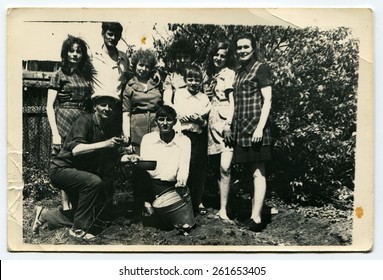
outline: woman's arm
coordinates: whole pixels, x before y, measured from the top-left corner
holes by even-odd
[[[223,131],[224,141],[226,145],[232,145],[233,138],[232,140],[231,126],[234,114],[235,107],[234,105],[234,101],[233,90],[231,90],[228,95],[229,101],[229,108],[225,126],[224,127]]]
[[[129,142],[130,136],[130,119],[131,113],[129,112],[123,112],[123,128],[122,126],[124,136],[128,139]]]
[[[272,90],[271,86],[266,86],[268,87],[261,88],[261,92],[263,99],[263,105],[261,111],[260,119],[256,129],[255,130],[252,137],[252,142],[258,142],[262,141],[263,134],[263,130],[268,118],[270,112],[272,99]]]
[[[189,174],[190,161],[191,153],[191,144],[190,139],[184,136],[181,143],[181,153],[179,161],[179,165],[177,173],[177,182],[175,186],[176,187],[181,187],[186,185]]]
[[[58,91],[51,89],[48,90],[47,101],[47,105],[46,107],[48,120],[52,133],[52,140],[53,144],[57,145],[61,145],[61,138],[59,134],[57,126],[55,113],[54,108],[54,104],[56,100],[57,95]]]

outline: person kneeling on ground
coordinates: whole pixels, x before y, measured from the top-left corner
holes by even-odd
[[[69,234],[77,238],[90,239],[94,238],[94,223],[98,213],[102,211],[103,207],[113,194],[113,177],[115,166],[119,158],[118,148],[122,145],[123,141],[118,135],[118,130],[110,121],[115,105],[118,100],[114,95],[106,93],[97,93],[92,96],[94,113],[81,116],[75,121],[70,130],[64,143],[63,147],[58,156],[51,160],[50,177],[53,186],[67,193],[73,206],[73,210],[67,211],[60,209],[47,209],[40,206],[35,206],[35,217],[32,226],[32,233],[36,234],[44,223],[47,223],[49,228],[70,227]]]
[[[185,187],[189,173],[189,169],[191,149],[191,143],[189,138],[180,133],[176,133],[173,128],[177,121],[176,116],[176,111],[171,107],[166,105],[159,108],[156,113],[155,120],[159,130],[144,135],[141,144],[141,155],[139,159],[156,161],[156,166],[154,170],[145,171],[137,166],[133,172],[134,200],[136,214],[140,215],[144,209],[152,215],[152,212],[150,203],[154,201],[155,197],[171,187]],[[122,162],[131,160],[127,154],[121,158]]]

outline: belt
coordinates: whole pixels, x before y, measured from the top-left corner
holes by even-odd
[[[59,108],[78,109],[83,110],[87,109],[86,108],[86,102],[62,102],[64,103],[59,103]]]
[[[130,114],[141,114],[150,113],[154,113],[157,111],[151,110],[135,110]]]

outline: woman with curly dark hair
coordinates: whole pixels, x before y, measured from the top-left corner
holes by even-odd
[[[61,57],[61,67],[52,75],[48,91],[47,102],[47,113],[48,119],[52,133],[52,155],[58,154],[70,128],[76,119],[90,110],[90,100],[92,92],[92,87],[94,70],[88,55],[86,42],[80,38],[69,35],[62,44]],[[69,202],[64,202],[64,210],[70,209]]]
[[[158,79],[152,78],[155,71],[155,67],[157,63],[156,54],[150,50],[138,49],[132,56],[131,61],[134,73],[134,77],[129,80],[123,93],[123,134],[131,144],[136,154],[140,155],[140,146],[142,138],[144,135],[152,131],[158,130],[155,120],[155,113],[162,104],[162,82]]]
[[[93,73],[94,75],[93,67],[90,61],[87,50],[87,44],[80,38],[69,35],[64,41],[61,52],[61,68],[52,75],[48,92],[47,105],[47,113],[50,126],[52,131],[54,150],[59,150],[73,122],[89,108],[89,104],[92,91]],[[59,93],[65,93],[64,98],[61,100]]]

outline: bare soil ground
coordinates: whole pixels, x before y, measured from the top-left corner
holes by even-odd
[[[269,198],[266,202],[265,214],[264,218],[267,222],[267,226],[264,231],[257,233],[252,232],[243,227],[241,222],[249,216],[249,200],[237,201],[231,216],[238,222],[234,224],[228,224],[215,217],[217,210],[214,203],[208,204],[208,214],[203,216],[196,216],[196,226],[186,235],[176,229],[165,229],[155,216],[145,217],[141,223],[131,224],[130,219],[129,202],[123,194],[116,194],[113,209],[115,216],[102,230],[97,239],[90,243],[96,245],[204,245],[265,246],[346,246],[352,244],[352,212],[351,208],[337,209],[331,204],[321,207],[308,206],[304,207],[294,204],[286,204],[276,199]],[[40,234],[35,236],[31,234],[30,228],[33,217],[33,207],[38,204],[48,207],[59,207],[59,199],[45,199],[36,203],[30,199],[24,199],[23,227],[24,225],[23,237],[24,243],[35,244],[52,244],[57,245],[62,244],[69,245],[88,244],[89,242],[75,239],[69,235],[68,230],[64,228],[52,230],[45,227],[40,230]],[[278,209],[279,213],[274,215],[267,213],[271,206]]]

